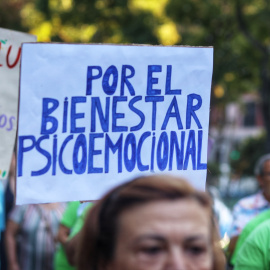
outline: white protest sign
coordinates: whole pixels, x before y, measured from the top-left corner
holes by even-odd
[[[0,179],[5,179],[8,175],[12,154],[14,146],[17,127],[17,113],[18,103],[19,81],[19,71],[21,51],[21,42],[33,42],[37,40],[35,36],[15,31],[0,28]]]
[[[168,173],[185,177],[198,189],[204,190],[206,176],[207,148],[211,84],[213,64],[213,48],[191,47],[135,46],[113,45],[57,44],[23,44],[21,69],[18,142],[17,187],[17,204],[81,200],[96,200],[113,187],[138,176],[153,173]]]

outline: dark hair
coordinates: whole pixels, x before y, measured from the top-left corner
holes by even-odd
[[[257,161],[255,166],[254,171],[255,176],[262,176],[264,172],[264,165],[266,161],[270,160],[270,154],[266,154],[262,156],[261,156],[259,160]]]
[[[149,176],[137,178],[130,182],[121,185],[115,188],[106,195],[99,201],[95,205],[89,212],[87,216],[82,230],[80,236],[76,263],[78,270],[100,270],[113,259],[117,235],[118,219],[123,211],[132,207],[149,202],[161,200],[172,200],[188,198],[195,200],[203,207],[211,213],[212,203],[210,198],[206,193],[197,191],[189,184],[181,178],[165,175],[153,175]],[[213,247],[218,243],[218,235],[213,221],[212,220],[211,227]],[[213,270],[223,269],[214,267]],[[222,252],[219,246],[218,250]],[[214,258],[214,266],[216,258]]]

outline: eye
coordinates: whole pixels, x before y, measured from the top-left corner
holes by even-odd
[[[189,246],[187,249],[188,252],[193,255],[198,255],[202,254],[206,252],[206,247],[197,245],[193,245],[195,246]]]
[[[141,252],[147,255],[149,255],[153,256],[158,254],[162,252],[162,250],[163,250],[161,246],[146,246],[148,247],[143,247],[141,248]]]

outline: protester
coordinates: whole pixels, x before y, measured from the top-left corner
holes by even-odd
[[[1,180],[0,183],[0,242],[1,240],[1,236],[3,230],[4,232],[5,226],[5,221],[4,204],[4,190]],[[1,255],[0,258],[0,265],[1,265],[2,259]],[[0,250],[1,252],[2,248],[0,245]],[[1,267],[0,268],[1,270]]]
[[[5,219],[4,227],[6,227],[6,223],[9,215],[14,205],[15,184],[16,164],[16,154],[14,150],[12,157],[9,171],[8,178],[4,180],[3,179],[4,187],[4,221]],[[4,229],[1,233],[0,246],[0,259],[1,257],[0,264],[0,269],[3,270],[7,270],[7,264],[6,251],[4,242],[5,236],[5,231]]]
[[[208,270],[223,270],[225,266],[224,255],[220,247],[217,229],[213,220],[211,200],[207,194],[197,191],[181,178],[163,175],[161,176],[153,175],[139,178],[115,188],[93,206],[86,218],[84,225],[79,235],[76,264],[79,270],[145,270],[158,269],[163,270],[167,269]]]
[[[58,237],[57,235],[58,241],[62,244],[58,248],[55,254],[54,265],[55,263],[54,270],[73,270],[75,269],[73,265],[74,259],[74,251],[73,247],[70,243],[77,234],[81,229],[84,223],[85,217],[87,212],[91,207],[93,203],[87,202],[71,202],[68,207],[64,214],[60,224],[58,232]]]
[[[78,240],[78,235],[81,230],[83,226],[88,212],[94,204],[91,202],[82,202],[78,209],[77,218],[75,223],[72,229],[68,240],[65,244],[65,251],[67,259],[70,265],[74,266],[75,264],[75,257],[77,248],[76,244]]]
[[[256,194],[246,197],[242,199],[234,206],[233,211],[233,219],[232,228],[230,234],[230,238],[231,240],[228,248],[229,258],[231,258],[235,248],[236,243],[238,239],[239,235],[247,223],[253,218],[257,215],[270,208],[270,202],[270,153],[261,157],[256,164],[254,172],[260,187],[260,190]]]
[[[74,269],[68,262],[66,256],[64,248],[65,245],[68,240],[69,236],[70,236],[71,230],[75,223],[77,218],[77,212],[80,205],[80,201],[73,201],[75,202],[70,202],[67,206],[67,207],[60,222],[59,228],[58,230],[57,239],[60,244],[57,249],[54,256],[54,270],[70,270]]]
[[[270,258],[269,254],[270,246],[270,218],[257,226],[254,230],[248,237],[245,241],[238,253],[234,270],[270,270]]]
[[[52,204],[30,205],[15,206],[15,207],[10,214],[6,230],[6,246],[9,270],[53,270],[53,257],[55,250],[55,240],[58,229],[59,222],[65,209],[65,204],[51,203]]]
[[[234,265],[238,256],[239,251],[242,247],[249,236],[260,224],[265,222],[266,220],[270,220],[270,209],[266,211],[265,211],[258,215],[254,218],[245,226],[240,235],[236,244],[236,246],[231,259],[231,264]]]
[[[4,230],[5,226],[5,214],[4,207],[5,209],[4,202],[4,188],[1,181],[0,182],[0,232],[1,232]],[[0,235],[0,241],[1,239],[1,233]]]

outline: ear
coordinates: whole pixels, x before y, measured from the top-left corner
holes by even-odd
[[[263,177],[260,175],[259,174],[256,178],[258,183],[260,187],[263,185]]]

